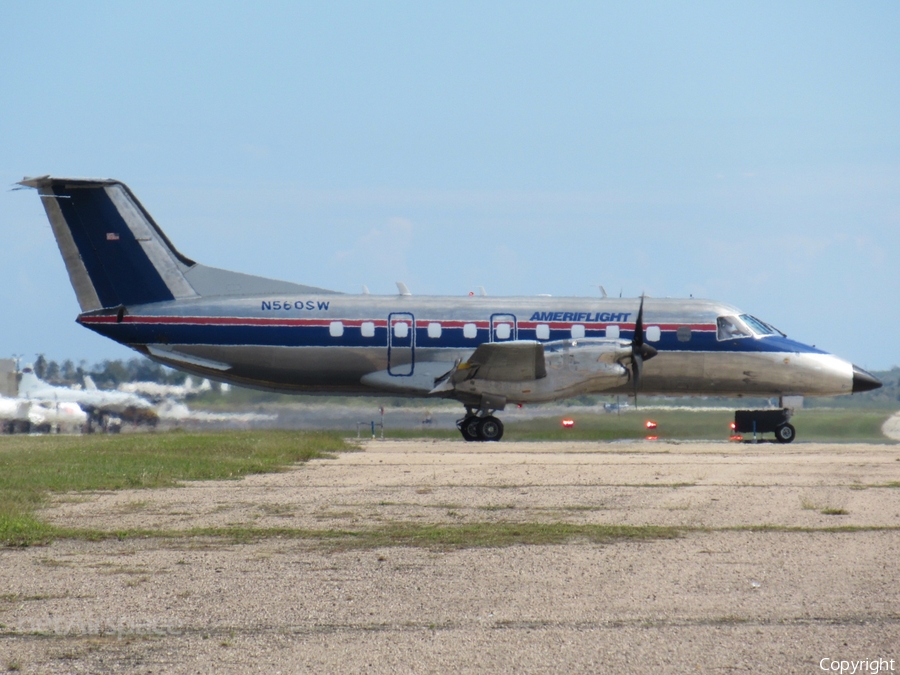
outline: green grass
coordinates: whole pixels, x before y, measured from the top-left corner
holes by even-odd
[[[652,434],[660,440],[712,440],[727,441],[731,433],[729,424],[735,419],[733,410],[712,411],[706,410],[630,410],[620,415],[579,411],[574,407],[562,415],[519,421],[504,420],[502,412],[497,414],[505,423],[504,442],[525,441],[589,440],[600,441],[628,439],[637,440]],[[840,442],[890,442],[881,432],[881,427],[893,411],[878,410],[825,409],[801,409],[791,420],[797,431],[797,441]],[[386,438],[418,438],[461,439],[457,430],[401,430],[387,428],[385,434]],[[576,421],[573,428],[565,429],[560,425],[563,415]],[[647,420],[655,421],[659,426],[650,432],[644,425]],[[764,439],[773,440],[774,435],[770,433],[760,436]],[[741,401],[735,401],[735,409],[741,408]],[[744,434],[748,440],[752,435]]]
[[[609,543],[626,540],[674,539],[681,533],[677,528],[657,526],[633,526],[590,524],[548,523],[505,523],[484,522],[453,525],[398,523],[357,531],[325,530],[319,531],[285,530],[280,537],[307,539],[338,549],[401,547],[451,549],[493,547],[505,547],[515,545],[555,545],[576,541],[585,541],[593,543]],[[242,532],[212,531],[206,533],[236,539],[249,540],[272,535],[265,530],[246,529]]]
[[[594,524],[477,522],[456,525],[438,524],[396,523],[357,530],[341,529],[314,529],[267,527],[262,528],[240,525],[179,530],[132,530],[108,531],[57,528],[53,533],[55,537],[93,541],[110,539],[153,538],[175,540],[201,538],[220,540],[230,544],[241,544],[267,539],[289,539],[305,541],[311,545],[331,550],[350,550],[395,547],[406,547],[447,550],[469,548],[504,547],[515,545],[556,545],[577,541],[604,544],[620,541],[638,541],[674,538],[689,530],[682,528],[650,525],[636,526]]]
[[[349,449],[348,444],[336,434],[266,431],[260,432],[187,433],[145,434],[106,436],[0,436],[0,544],[23,545],[43,542],[53,538],[59,530],[35,518],[34,512],[52,493],[174,486],[189,480],[234,479],[250,474],[279,471],[294,463],[325,456],[329,453]]]
[[[833,409],[818,408],[799,411],[791,421],[797,431],[797,439],[801,441],[846,441],[869,442],[893,442],[882,434],[881,427],[888,418],[892,416],[893,411],[881,410],[846,409]]]

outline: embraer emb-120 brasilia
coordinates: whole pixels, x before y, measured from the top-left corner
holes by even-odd
[[[82,311],[77,322],[166,365],[233,384],[282,392],[421,396],[457,399],[467,412],[457,425],[466,440],[499,441],[504,427],[495,414],[507,405],[546,402],[584,394],[637,394],[751,396],[818,396],[861,392],[882,386],[876,378],[845,360],[790,339],[768,324],[727,305],[707,300],[556,297],[413,297],[401,283],[399,296],[354,295],[212,268],[185,257],[173,245],[125,184],[115,180],[87,180],[45,176],[25,179],[19,184],[38,189]],[[774,430],[779,441],[792,441],[795,432],[785,416]]]

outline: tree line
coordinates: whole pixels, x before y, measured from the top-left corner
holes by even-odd
[[[74,384],[83,385],[85,375],[89,375],[99,388],[116,388],[120,383],[138,381],[156,382],[162,384],[183,384],[187,377],[185,373],[163,366],[144,357],[137,357],[126,360],[119,359],[102,361],[89,366],[86,360],[80,360],[77,364],[70,359],[60,362],[46,358],[44,354],[39,354],[34,364],[34,370],[38,377],[52,384],[70,386]]]

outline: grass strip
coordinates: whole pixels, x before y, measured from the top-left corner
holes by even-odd
[[[294,464],[352,448],[336,434],[275,431],[240,432],[133,434],[106,436],[0,436],[0,543],[7,545],[25,545],[45,542],[59,534],[60,530],[38,520],[34,514],[51,493],[147,488],[173,487],[190,480],[237,479],[249,474],[281,471]]]
[[[318,548],[337,551],[402,547],[441,550],[456,550],[476,548],[502,548],[518,545],[559,545],[575,543],[608,544],[621,542],[668,540],[691,534],[725,533],[730,532],[756,534],[780,533],[789,534],[845,534],[900,531],[900,526],[837,526],[815,527],[764,524],[718,527],[689,526],[621,525],[556,523],[512,523],[480,522],[455,525],[400,523],[356,530],[346,529],[313,529],[282,527],[231,526],[174,530],[151,529],[99,530],[45,527],[49,539],[74,539],[88,541],[151,539],[175,541],[210,540],[230,545],[253,543],[269,539],[298,540]]]
[[[515,441],[603,441],[643,439],[650,433],[661,440],[702,440],[727,441],[731,433],[730,424],[734,419],[734,410],[678,410],[632,409],[620,415],[601,413],[572,406],[564,414],[521,420],[505,420],[504,442]],[[802,409],[790,419],[797,431],[797,441],[887,443],[894,442],[882,435],[881,426],[894,412],[885,410],[831,409]],[[388,438],[410,438],[461,439],[457,430],[438,430],[394,429],[388,428],[385,433]],[[562,428],[561,421],[564,416],[575,421],[573,428]],[[656,422],[658,428],[649,433],[645,426],[647,419]],[[763,437],[772,441],[775,435],[768,433]],[[752,434],[744,434],[749,439]]]
[[[250,526],[234,526],[169,530],[135,529],[112,531],[48,527],[47,534],[52,539],[77,539],[91,541],[137,539],[147,538],[176,540],[205,539],[222,540],[227,543],[241,544],[274,538],[300,540],[333,550],[347,550],[404,547],[449,550],[469,548],[499,548],[517,545],[558,545],[577,541],[603,544],[621,541],[637,541],[674,538],[680,536],[684,528],[657,526],[631,526],[592,524],[546,523],[507,523],[485,522],[454,525],[395,523],[384,526],[357,530],[341,529],[261,528]]]
[[[680,535],[678,528],[655,526],[628,526],[593,524],[547,523],[504,523],[486,522],[455,525],[396,523],[380,527],[354,531],[346,530],[300,530],[286,529],[275,535],[283,538],[306,539],[335,549],[368,549],[390,547],[404,547],[434,549],[501,548],[516,545],[556,545],[579,541],[602,544],[628,540],[672,539]],[[240,528],[197,530],[194,535],[224,537],[240,542],[253,540],[272,535],[266,529]]]

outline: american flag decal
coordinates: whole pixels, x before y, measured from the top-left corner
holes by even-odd
[[[120,238],[118,233],[108,232],[106,236],[107,241],[118,241]]]

